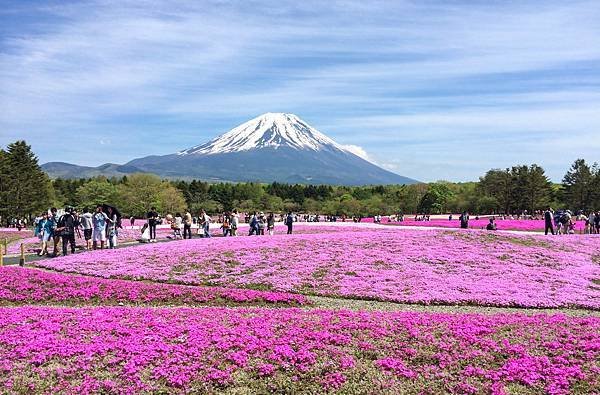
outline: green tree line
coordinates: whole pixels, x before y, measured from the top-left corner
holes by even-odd
[[[0,214],[4,218],[33,216],[51,206],[93,207],[101,202],[116,205],[124,215],[142,216],[153,205],[162,213],[182,212],[188,209],[194,212],[204,209],[212,214],[236,208],[243,211],[259,210],[280,212],[288,210],[336,215],[359,216],[371,216],[377,214],[410,213],[436,214],[466,211],[474,213],[504,213],[511,214],[541,210],[548,206],[578,210],[600,209],[600,169],[598,164],[589,165],[582,159],[576,160],[566,173],[561,184],[553,184],[547,177],[543,168],[535,164],[515,166],[507,169],[491,169],[475,182],[454,183],[444,181],[406,185],[365,186],[361,187],[272,183],[210,183],[201,181],[163,180],[151,174],[133,174],[122,178],[60,179],[50,180],[40,167],[37,158],[24,140],[7,145],[6,150],[0,150]]]

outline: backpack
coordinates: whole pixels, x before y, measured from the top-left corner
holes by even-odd
[[[60,216],[58,221],[56,226],[62,228],[66,226],[66,219],[65,217],[70,214],[64,214]]]

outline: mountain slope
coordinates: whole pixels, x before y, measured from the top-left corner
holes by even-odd
[[[109,169],[118,172],[147,172],[170,178],[190,179],[194,178],[211,181],[249,181],[352,185],[379,184],[409,184],[417,181],[385,170],[355,155],[293,114],[273,113],[266,113],[240,125],[228,132],[206,143],[173,154],[161,156],[150,156],[133,160],[124,165]],[[80,178],[82,173],[97,172],[98,168],[69,169]],[[56,167],[55,163],[51,169],[47,164],[42,167],[52,175]],[[62,175],[68,171],[63,169]]]

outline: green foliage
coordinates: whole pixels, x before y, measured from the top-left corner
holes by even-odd
[[[447,183],[443,183],[438,183],[430,184],[428,189],[421,199],[418,208],[418,212],[426,214],[439,214],[444,213],[448,201],[454,194],[449,187]]]
[[[0,212],[3,217],[34,215],[52,205],[61,206],[92,207],[99,203],[116,204],[124,215],[144,216],[150,207],[155,206],[162,214],[189,211],[196,213],[203,209],[212,214],[237,208],[243,211],[297,211],[350,216],[372,216],[377,214],[418,213],[435,214],[468,211],[474,213],[512,213],[543,209],[548,205],[576,210],[600,209],[600,167],[596,164],[590,166],[583,160],[577,160],[565,175],[562,185],[554,185],[548,180],[543,168],[534,164],[517,166],[505,169],[491,169],[477,182],[458,183],[440,182],[426,184],[355,187],[340,186],[287,184],[275,182],[270,184],[250,183],[211,183],[200,181],[165,181],[156,176],[147,174],[133,174],[126,177],[108,179],[104,177],[72,180],[56,179],[51,184],[38,165],[37,159],[25,142],[19,141],[0,151]]]
[[[37,158],[25,141],[18,141],[8,145],[6,151],[0,149],[0,214],[4,219],[11,216],[20,217],[30,217],[46,209],[53,200],[54,196],[51,183],[48,177],[39,166]]]
[[[143,217],[148,210],[152,207],[156,207],[160,212],[173,214],[185,211],[187,204],[184,196],[180,190],[167,181],[163,181],[158,177],[153,174],[131,174],[124,183],[117,185],[116,190],[116,200],[123,213],[139,217]]]
[[[92,209],[98,204],[108,203],[114,205],[117,201],[117,187],[104,178],[96,178],[98,179],[93,179],[79,187],[76,192],[77,202],[75,205]]]
[[[533,163],[531,166],[522,165],[503,170],[497,169],[493,169],[487,172],[485,176],[481,177],[478,187],[478,191],[481,196],[480,202],[482,206],[477,208],[492,208],[493,212],[512,213],[527,210],[531,212],[544,209],[552,200],[553,196],[553,191],[552,184],[547,177],[543,168]],[[496,201],[495,208],[491,205]]]
[[[597,208],[599,204],[598,197],[598,188],[600,174],[598,170],[598,165],[595,163],[592,169],[583,159],[577,159],[565,175],[563,179],[563,199],[568,206],[577,209],[581,209],[586,211],[590,209],[594,206]]]

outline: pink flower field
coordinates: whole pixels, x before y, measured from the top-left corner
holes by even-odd
[[[194,287],[179,285],[101,279],[101,278],[47,272],[36,269],[16,267],[0,267],[0,305],[17,305],[32,304],[55,305],[114,305],[118,304],[139,305],[198,305],[279,304],[288,306],[309,304],[307,298],[301,295],[287,293],[213,287]]]
[[[440,394],[543,394],[600,393],[600,317],[579,318],[555,315],[498,314],[494,315],[368,312],[287,309],[163,308],[96,307],[92,308],[0,307],[0,386],[5,392],[18,394],[47,393],[85,394],[90,393],[315,393]]]
[[[109,251],[99,251],[42,261],[37,264],[48,269],[112,278],[135,279],[253,289],[424,304],[463,304],[493,306],[514,306],[540,308],[569,307],[600,309],[600,238],[591,236],[551,237],[468,231],[383,229],[350,231],[338,228],[337,233],[305,234],[287,236],[198,239]]]
[[[496,219],[497,230],[533,231],[544,231],[544,220],[506,220]],[[450,228],[460,228],[460,222],[455,219],[451,221],[444,219],[435,219],[430,221],[423,221],[405,220],[401,222],[392,222],[388,223],[382,220],[382,224],[388,225],[405,226],[437,227]],[[469,222],[469,228],[474,229],[485,229],[490,220],[485,218],[477,220],[472,218]]]

